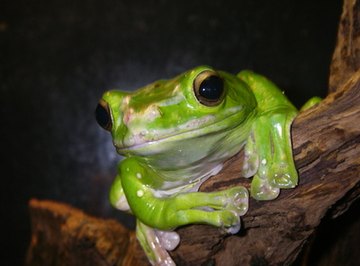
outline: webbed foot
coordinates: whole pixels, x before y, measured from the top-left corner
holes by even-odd
[[[213,192],[200,192],[180,194],[174,197],[169,205],[167,225],[175,223],[174,228],[182,225],[195,223],[208,224],[222,228],[226,231],[233,234],[238,232],[240,228],[240,217],[246,213],[248,209],[248,193],[246,188],[238,186],[226,190]]]

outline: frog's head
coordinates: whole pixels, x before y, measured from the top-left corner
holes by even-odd
[[[105,92],[96,110],[96,117],[99,124],[104,128],[112,133],[114,143],[117,149],[121,153],[129,154],[145,147],[148,152],[152,150],[159,150],[160,143],[175,143],[179,146],[186,140],[228,131],[242,123],[256,107],[256,101],[248,86],[236,76],[204,66],[200,66],[170,80],[162,80],[158,81],[132,92],[125,92],[116,90]]]

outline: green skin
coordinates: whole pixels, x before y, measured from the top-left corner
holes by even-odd
[[[244,187],[238,186],[221,191],[206,193],[197,191],[202,182],[219,171],[224,161],[230,158],[244,148],[245,154],[243,177],[253,177],[251,185],[251,196],[258,200],[270,200],[277,197],[281,188],[292,188],[297,185],[298,177],[293,160],[290,135],[291,124],[298,111],[275,85],[267,79],[250,71],[244,71],[234,75],[205,66],[200,66],[170,80],[157,81],[134,92],[108,91],[103,95],[101,103],[106,105],[111,117],[111,132],[116,150],[126,158],[119,165],[118,174],[111,188],[110,197],[111,204],[118,209],[131,212],[137,217],[137,236],[151,263],[158,265],[175,265],[167,251],[175,248],[179,242],[179,237],[173,230],[180,226],[196,223],[207,224],[222,228],[231,233],[236,233],[240,228],[240,216],[244,215],[248,208],[248,192]],[[207,106],[198,100],[193,88],[195,79],[206,71],[217,73],[224,83],[224,94],[222,99],[217,105]],[[315,100],[308,107],[319,101]]]

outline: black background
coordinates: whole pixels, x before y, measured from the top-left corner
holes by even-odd
[[[111,209],[106,197],[119,159],[112,147],[110,136],[98,127],[94,119],[94,109],[100,96],[106,89],[115,88],[131,90],[160,78],[169,78],[194,66],[205,64],[234,73],[244,69],[251,69],[267,76],[280,86],[298,107],[313,95],[326,96],[329,66],[336,41],[337,25],[341,12],[341,1],[236,0],[216,1],[193,0],[189,1],[118,1],[78,1],[72,0],[50,1],[8,1],[0,0],[0,34],[1,188],[2,252],[2,265],[18,265],[22,262],[29,239],[30,227],[26,203],[31,197],[59,200],[81,208],[91,214],[103,217],[116,217],[132,227],[131,219]]]

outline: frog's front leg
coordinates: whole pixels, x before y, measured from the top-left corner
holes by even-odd
[[[253,124],[251,134],[247,141],[245,148],[244,176],[249,177],[254,175],[251,186],[251,193],[254,198],[261,200],[269,200],[277,197],[281,188],[292,188],[296,186],[298,181],[298,175],[293,160],[290,131],[292,122],[298,113],[295,107],[290,103],[279,89],[270,81],[264,77],[249,71],[244,71],[238,74],[240,79],[246,82],[253,91],[258,103],[257,112],[257,116]]]
[[[253,197],[259,200],[269,200],[277,197],[281,188],[292,188],[296,186],[298,181],[298,175],[293,160],[291,144],[290,131],[291,122],[297,113],[292,112],[280,112],[272,113],[259,117],[253,126],[252,132],[245,147],[245,161],[244,175],[247,177],[254,175],[251,186],[251,193]]]
[[[167,197],[157,197],[155,189],[151,186],[153,180],[159,179],[156,172],[149,167],[138,162],[136,158],[132,157],[124,160],[121,164],[119,170],[121,178],[121,183],[132,212],[140,222],[138,222],[137,236],[148,256],[152,261],[160,255],[165,254],[167,248],[162,245],[155,237],[159,237],[156,230],[171,231],[180,226],[195,223],[207,224],[223,228],[231,233],[236,233],[240,228],[240,220],[239,216],[246,213],[248,206],[248,195],[247,190],[243,187],[236,187],[221,191],[208,193],[200,192],[182,193]],[[157,229],[153,232],[151,228]]]

